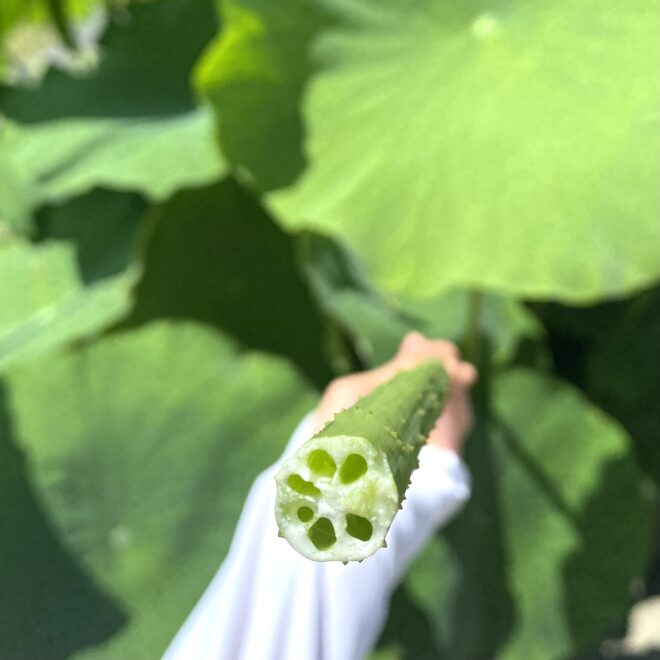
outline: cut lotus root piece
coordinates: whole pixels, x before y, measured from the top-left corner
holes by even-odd
[[[318,561],[335,560],[360,560],[372,554],[384,544],[386,534],[399,504],[397,488],[385,456],[362,438],[341,436],[330,438],[315,438],[306,443],[300,450],[284,463],[277,476],[276,517],[280,528],[291,545],[302,555]]]
[[[276,476],[277,490],[275,513],[281,535],[302,555],[316,561],[360,561],[384,546],[387,532],[402,501],[412,473],[418,463],[418,453],[441,411],[447,388],[447,379],[443,367],[436,361],[428,361],[409,371],[401,372],[388,383],[382,385],[351,408],[340,413],[319,433],[308,441],[282,465]]]

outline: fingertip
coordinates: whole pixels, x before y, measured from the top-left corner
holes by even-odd
[[[430,341],[434,353],[443,360],[447,360],[451,362],[458,362],[461,358],[460,350],[454,342],[442,339],[438,339]]]
[[[478,378],[478,372],[475,366],[470,363],[466,362],[461,362],[459,366],[461,380],[463,380],[467,385],[472,386],[477,382]]]
[[[422,334],[416,331],[411,331],[406,334],[400,344],[398,352],[399,354],[413,350],[419,346],[424,340],[424,338]]]
[[[404,344],[408,343],[412,343],[414,344],[424,340],[424,336],[418,331],[409,331],[405,336],[402,343]]]

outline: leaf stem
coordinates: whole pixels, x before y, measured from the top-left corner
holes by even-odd
[[[469,295],[467,313],[466,325],[464,337],[464,344],[465,358],[469,361],[476,365],[480,364],[481,354],[481,318],[483,303],[483,293],[479,291],[472,291]]]

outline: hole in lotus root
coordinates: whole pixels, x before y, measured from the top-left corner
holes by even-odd
[[[336,471],[336,463],[328,453],[328,452],[322,449],[317,449],[310,453],[307,458],[307,463],[312,472],[320,476],[327,477],[332,477]]]
[[[363,541],[368,541],[371,537],[373,533],[373,527],[369,520],[359,515],[349,513],[346,516],[346,530],[348,534],[357,539]]]
[[[308,531],[308,536],[315,547],[319,550],[323,550],[332,546],[336,541],[336,536],[334,528],[331,521],[327,518],[319,518],[310,528]]]
[[[286,482],[289,487],[296,492],[303,495],[307,495],[317,497],[321,494],[321,491],[312,483],[303,479],[299,474],[293,474],[288,477]]]
[[[312,508],[305,506],[301,506],[297,511],[297,516],[301,522],[307,522],[311,520],[314,514]]]
[[[343,464],[340,471],[340,481],[345,484],[351,483],[355,481],[367,472],[368,467],[365,458],[358,454],[350,454],[346,459]]]

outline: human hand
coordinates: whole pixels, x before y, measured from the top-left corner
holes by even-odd
[[[361,397],[369,393],[379,385],[389,380],[399,371],[412,368],[420,362],[430,358],[439,360],[447,371],[450,381],[449,395],[443,412],[429,436],[427,443],[461,454],[465,437],[473,426],[473,414],[468,392],[477,379],[477,372],[474,366],[462,360],[458,349],[453,343],[443,340],[430,340],[418,333],[412,332],[405,337],[396,354],[390,361],[375,369],[337,378],[328,385],[315,412],[315,423],[318,431],[339,412],[351,406]]]

